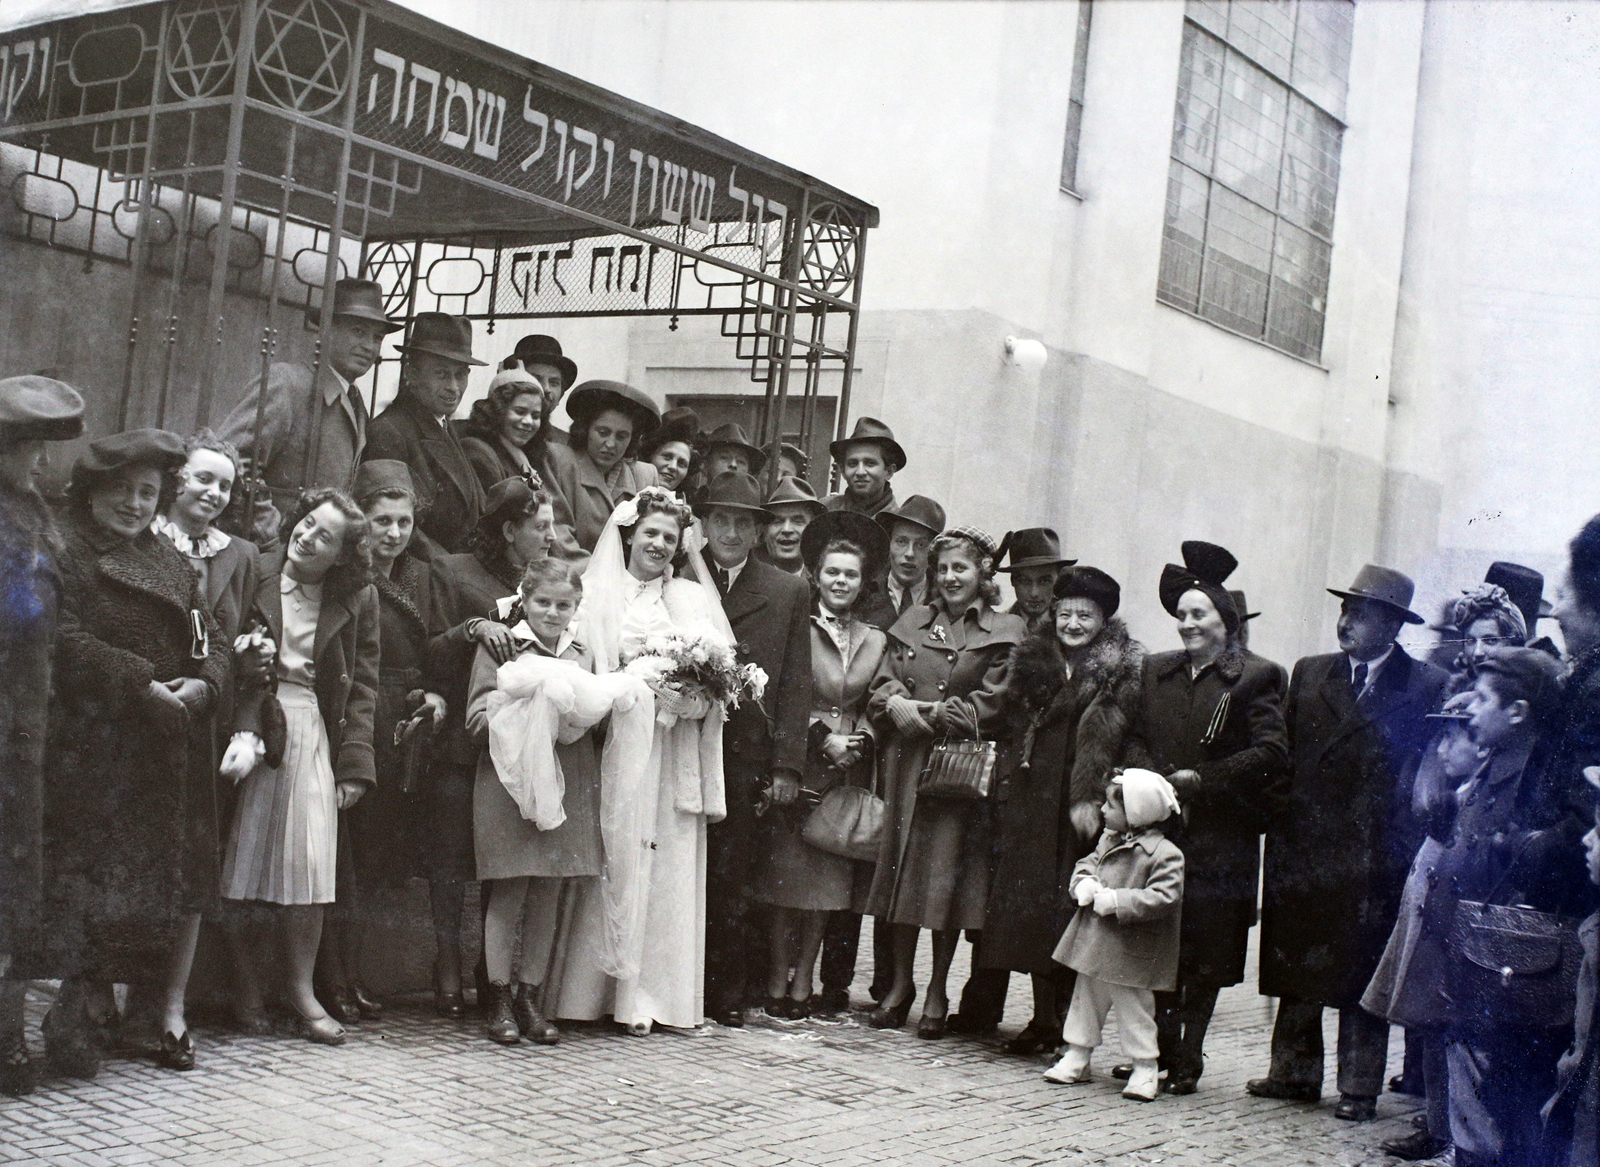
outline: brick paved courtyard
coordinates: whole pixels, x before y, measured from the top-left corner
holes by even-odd
[[[1380,1122],[1356,1127],[1332,1119],[1332,1097],[1316,1108],[1249,1098],[1243,1082],[1264,1071],[1270,1018],[1267,1003],[1253,992],[1252,982],[1224,993],[1208,1045],[1208,1070],[1196,1095],[1144,1104],[1122,1100],[1104,1073],[1117,1058],[1114,1043],[1101,1050],[1092,1086],[1054,1087],[1039,1076],[1046,1062],[1005,1056],[996,1039],[920,1041],[908,1029],[884,1034],[864,1026],[864,1013],[839,1021],[773,1022],[754,1012],[743,1031],[708,1025],[695,1033],[626,1037],[606,1026],[571,1027],[558,1047],[493,1047],[475,1023],[438,1020],[423,999],[393,1004],[383,1021],[355,1026],[345,1047],[328,1050],[294,1038],[247,1038],[197,1026],[199,1069],[178,1075],[138,1061],[108,1061],[95,1082],[54,1081],[23,1101],[0,1097],[0,1162],[62,1165],[167,1164],[509,1165],[726,1163],[762,1167],[790,1164],[1132,1165],[1393,1163],[1376,1148],[1382,1139],[1406,1132],[1417,1101],[1390,1094],[1380,1101]],[[1002,1038],[1020,1028],[1030,1012],[1025,978],[1015,977]],[[954,992],[966,977],[965,944],[950,981]],[[1391,1045],[1391,1073],[1399,1070],[1399,1034]],[[866,976],[859,975],[853,996],[864,1004]],[[40,989],[33,1022],[49,998]]]

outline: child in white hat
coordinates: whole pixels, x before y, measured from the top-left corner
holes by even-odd
[[[1183,853],[1163,835],[1159,825],[1180,811],[1171,783],[1151,770],[1128,769],[1111,780],[1102,809],[1104,829],[1095,851],[1077,862],[1068,889],[1080,907],[1053,954],[1053,959],[1077,972],[1076,984],[1063,1030],[1066,1052],[1043,1076],[1056,1083],[1089,1082],[1091,1055],[1100,1042],[1105,1016],[1114,1005],[1125,1052],[1134,1066],[1123,1097],[1152,1102],[1159,1092],[1154,991],[1174,991],[1176,983],[1184,873]]]

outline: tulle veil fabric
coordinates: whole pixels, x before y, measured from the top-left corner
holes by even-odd
[[[669,789],[677,810],[717,821],[726,816],[722,760],[723,710],[714,702],[704,720],[622,718],[625,741],[619,741],[614,766],[602,757],[601,826],[606,858],[602,876],[602,898],[605,922],[601,961],[604,973],[619,980],[637,979],[644,945],[658,799]],[[594,652],[597,672],[605,675],[623,669],[622,627],[625,611],[637,586],[627,570],[620,530],[639,521],[638,498],[619,503],[606,522],[584,574],[584,595],[575,621],[579,638]],[[676,628],[684,633],[705,632],[733,646],[735,639],[715,588],[672,577],[670,566],[662,597]],[[685,548],[698,580],[711,579],[700,550],[703,540],[685,540]],[[679,506],[665,491],[653,491]],[[640,494],[648,501],[653,487]]]

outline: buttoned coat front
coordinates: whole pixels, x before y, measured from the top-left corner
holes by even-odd
[[[550,554],[581,561],[592,553],[604,526],[617,504],[659,481],[655,468],[651,463],[622,459],[604,474],[587,455],[575,450],[564,441],[550,441],[546,448],[546,485],[553,497],[555,532]]]
[[[1116,913],[1101,918],[1090,906],[1079,907],[1056,949],[1053,959],[1081,974],[1112,984],[1168,992],[1176,987],[1181,926],[1185,895],[1185,857],[1178,847],[1156,829],[1145,829],[1134,835],[1103,833],[1094,851],[1077,862],[1068,889],[1075,898],[1078,884],[1091,877],[1116,895]]]
[[[958,739],[977,737],[977,715],[968,697],[978,691],[997,694],[1005,684],[1007,658],[1027,634],[1023,619],[979,604],[953,622],[941,603],[908,608],[889,631],[887,648],[871,687],[869,710],[884,743],[880,761],[886,821],[867,911],[883,920],[937,929],[982,928],[991,858],[991,808],[989,802],[917,797],[917,783],[937,738],[901,735],[886,710],[891,695],[936,704],[936,733]]]
[[[368,422],[365,407],[353,403],[345,385],[330,367],[324,366],[313,393],[313,367],[303,362],[278,362],[269,366],[264,395],[259,378],[252,382],[220,427],[220,436],[234,445],[266,482],[278,510],[288,514],[300,489],[331,487],[349,491],[366,444]],[[314,463],[309,466],[317,412],[321,417]],[[258,403],[263,396],[260,432],[256,430]]]
[[[1437,709],[1448,678],[1443,671],[1414,659],[1397,645],[1359,704],[1352,690],[1349,659],[1341,653],[1304,658],[1294,667],[1286,710],[1293,771],[1286,799],[1267,829],[1262,920],[1260,991],[1341,1008],[1357,1005],[1386,947],[1417,840],[1411,817],[1411,783],[1431,732],[1425,715]]]
[[[352,590],[338,591],[325,585],[313,646],[314,689],[328,739],[335,782],[353,781],[370,788],[377,780],[373,742],[381,649],[379,603],[376,588],[368,582]],[[280,582],[284,555],[280,552],[265,558],[252,614],[277,644],[283,644],[283,615]],[[239,697],[238,728],[260,733],[263,690],[255,687]]]
[[[1260,842],[1269,807],[1284,795],[1289,757],[1282,701],[1288,682],[1283,668],[1242,648],[1231,647],[1194,677],[1185,650],[1156,654],[1145,660],[1140,713],[1134,724],[1127,763],[1167,774],[1190,768],[1200,776],[1198,788],[1185,794],[1183,822],[1173,824],[1167,834],[1184,853],[1186,910],[1181,959],[1184,980],[1222,988],[1243,980],[1249,931],[1256,921]]]
[[[394,459],[407,463],[417,494],[416,527],[449,553],[463,552],[485,507],[485,496],[477,475],[458,437],[447,424],[441,424],[413,394],[404,391],[371,423],[363,460]]]

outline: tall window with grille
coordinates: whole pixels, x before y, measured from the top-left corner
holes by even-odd
[[[1092,7],[1092,0],[1078,0],[1076,33],[1069,93],[1068,113],[1061,169],[1060,186],[1063,191],[1076,193],[1076,178],[1082,121]]]
[[[1354,13],[1353,0],[1188,0],[1172,142],[1158,297],[1163,302],[1304,359],[1319,360],[1322,342]]]

